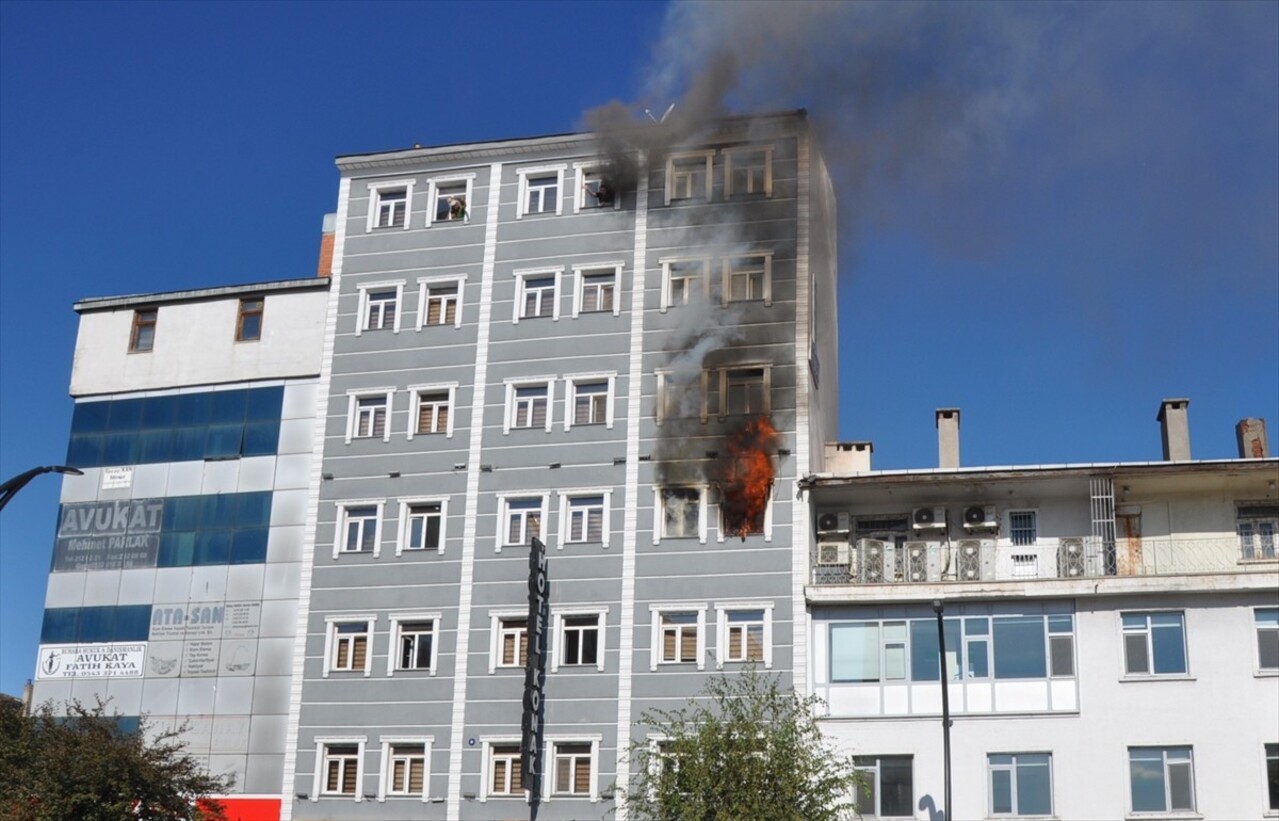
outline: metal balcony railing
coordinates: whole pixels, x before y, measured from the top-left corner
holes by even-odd
[[[1156,537],[1107,541],[1092,537],[1049,539],[1025,546],[990,539],[973,538],[939,542],[913,541],[895,542],[873,539],[819,542],[811,556],[812,585],[885,584],[917,584],[1168,575],[1207,573],[1241,573],[1279,570],[1279,556],[1273,546],[1242,545],[1238,536],[1205,538]]]

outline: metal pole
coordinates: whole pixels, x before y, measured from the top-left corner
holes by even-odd
[[[83,475],[82,471],[76,468],[67,466],[43,466],[31,469],[15,476],[4,482],[0,487],[0,511],[4,508],[13,497],[19,491],[37,476],[51,472],[75,475]]]
[[[942,600],[933,600],[933,608],[936,614],[939,648],[940,673],[942,688],[944,771],[944,821],[952,821],[951,808],[951,784],[950,717],[948,691],[948,675],[946,657],[946,647],[943,620],[944,606]]]

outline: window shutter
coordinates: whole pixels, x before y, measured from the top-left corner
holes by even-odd
[[[697,661],[697,648],[696,631],[686,629],[681,631],[681,648],[680,661]]]
[[[589,762],[584,760],[577,760],[574,788],[574,792],[578,794],[588,794],[590,791],[590,769]]]
[[[361,670],[365,668],[367,645],[367,636],[356,636],[352,642],[352,669]]]
[[[663,631],[663,652],[662,659],[668,661],[675,661],[679,660],[676,652],[677,632],[675,628],[669,628]]]

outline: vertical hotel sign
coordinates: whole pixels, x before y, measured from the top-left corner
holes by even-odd
[[[533,802],[537,802],[540,791],[543,768],[541,744],[545,670],[547,619],[549,600],[548,568],[545,546],[537,537],[531,539],[529,558],[528,600],[529,605],[527,630],[528,640],[522,722],[521,761],[523,787],[530,792]]]

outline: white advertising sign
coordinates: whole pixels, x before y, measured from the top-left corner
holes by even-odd
[[[132,486],[133,467],[107,467],[103,469],[102,476],[101,488],[105,490],[110,489],[128,488]]]
[[[37,679],[142,677],[147,647],[146,643],[121,644],[47,645],[40,646]]]

